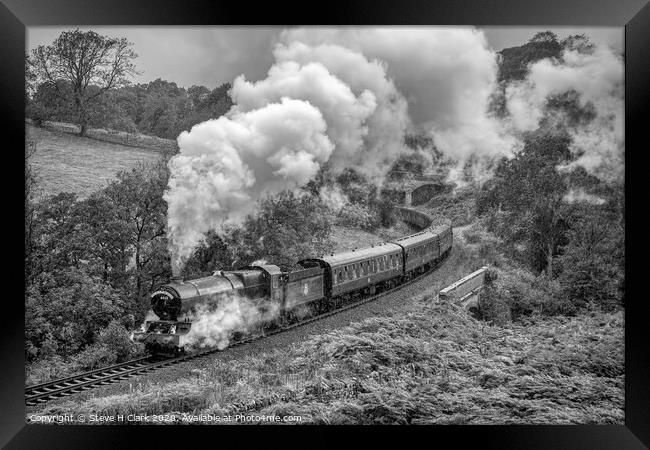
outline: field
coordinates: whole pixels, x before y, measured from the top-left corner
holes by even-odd
[[[36,149],[32,162],[37,178],[37,198],[63,192],[72,192],[83,198],[100,189],[114,179],[117,172],[131,168],[142,162],[149,163],[158,160],[161,156],[161,151],[139,147],[128,146],[87,137],[81,137],[56,129],[45,129],[26,124],[26,135],[34,141]]]

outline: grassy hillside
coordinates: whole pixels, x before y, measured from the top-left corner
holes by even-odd
[[[46,407],[42,412],[48,414],[173,414],[181,422],[183,413],[225,415],[299,415],[304,423],[345,424],[622,424],[624,419],[624,335],[623,312],[607,313],[591,311],[575,317],[532,317],[525,322],[494,325],[476,320],[454,305],[435,302],[436,288],[432,283],[400,311],[369,318],[289,346],[250,354],[231,360],[212,359],[184,378],[143,383],[133,382],[129,390],[121,394],[66,401]],[[475,257],[460,244],[448,262],[459,277],[469,272]]]
[[[100,189],[113,180],[117,172],[130,168],[141,162],[152,162],[161,157],[161,153],[155,150],[129,146],[104,141],[88,137],[79,137],[67,132],[49,130],[26,124],[26,135],[34,141],[36,147],[36,151],[32,161],[33,167],[37,177],[38,189],[37,196],[56,194],[62,192],[72,192],[77,194],[81,197],[86,197],[92,192]]]
[[[307,422],[331,424],[513,424],[622,424],[624,419],[623,322],[622,313],[608,314],[596,313],[582,317],[546,319],[525,327],[516,325],[501,327],[479,323],[452,305],[435,303],[427,296],[416,303],[408,314],[373,318],[311,339],[298,345],[224,363],[217,360],[194,378],[136,387],[132,392],[75,403],[71,402],[50,406],[44,413],[152,414],[171,413],[216,414],[300,415]]]

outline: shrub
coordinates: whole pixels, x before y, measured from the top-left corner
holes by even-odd
[[[371,201],[371,207],[374,212],[375,218],[375,228],[381,227],[388,228],[394,225],[397,221],[397,220],[393,203],[387,199],[382,199],[378,200]]]
[[[71,357],[64,358],[51,352],[45,351],[45,343],[39,354],[39,359],[27,367],[27,384],[35,384],[48,380],[67,376],[76,373],[98,368],[131,359],[145,354],[143,345],[134,343],[131,339],[131,334],[118,320],[113,320],[105,329],[101,331],[96,342],[85,347],[82,351]]]
[[[44,123],[51,118],[51,113],[40,103],[36,102],[32,102],[27,106],[26,113],[27,117],[31,118],[35,126],[39,127],[43,127]]]
[[[89,370],[113,364],[117,362],[117,355],[111,351],[111,349],[105,345],[97,343],[87,347],[81,352],[72,358],[73,364],[79,371]]]
[[[464,231],[463,235],[467,243],[474,244],[478,243],[480,240],[480,236],[478,232],[474,230],[468,230]]]
[[[367,207],[361,204],[348,204],[341,209],[337,215],[336,219],[336,223],[342,226],[351,228],[372,229],[374,226],[374,222],[373,215]]]
[[[137,352],[137,350],[131,338],[130,334],[123,325],[116,320],[113,320],[99,335],[97,343],[101,346],[103,346],[108,349],[111,354],[114,355],[117,361],[122,361],[127,359]]]
[[[536,276],[527,270],[510,268],[502,269],[491,268],[488,273],[484,290],[479,300],[480,317],[484,320],[502,325],[510,321],[523,321],[534,315],[574,315],[577,310],[577,305],[569,301],[562,295],[560,284],[544,275]]]
[[[136,125],[129,115],[125,117],[119,117],[110,122],[108,126],[110,129],[127,132],[128,133],[137,133],[138,129]]]
[[[128,326],[133,326],[133,317],[128,299],[122,292],[113,288],[108,284],[97,278],[92,277],[83,270],[75,268],[66,268],[65,270],[51,274],[42,273],[29,288],[26,297],[26,345],[34,350],[41,348],[44,343],[48,343],[48,350],[42,355],[32,351],[34,355],[45,356],[54,352],[62,356],[71,356],[96,341],[100,333],[114,320],[120,320]],[[46,336],[44,330],[48,330]]]
[[[584,307],[590,304],[596,305],[606,311],[614,310],[622,305],[623,284],[624,274],[620,266],[607,256],[589,252],[574,248],[570,248],[568,252],[560,258],[561,272],[558,278],[564,296],[580,307]]]

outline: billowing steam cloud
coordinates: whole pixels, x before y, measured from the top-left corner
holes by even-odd
[[[170,161],[171,177],[165,199],[168,203],[168,232],[172,257],[172,269],[176,274],[205,232],[228,223],[238,223],[253,210],[256,201],[263,196],[302,186],[312,179],[323,164],[328,161],[334,171],[352,166],[371,179],[380,180],[394,158],[402,149],[402,140],[408,121],[405,101],[388,78],[382,63],[368,60],[361,54],[339,46],[310,46],[297,44],[291,45],[278,45],[275,52],[277,62],[270,69],[266,78],[253,84],[241,76],[234,81],[231,93],[235,106],[223,117],[196,125],[190,132],[182,132],[178,139],[180,153]]]
[[[325,133],[327,126],[320,111],[307,102],[284,97],[277,103],[270,103],[261,108],[247,112],[234,111],[226,117],[201,123],[193,127],[190,133],[184,132],[177,138],[181,152],[170,161],[171,176],[165,198],[168,203],[168,231],[171,245],[173,268],[177,271],[183,259],[189,256],[195,245],[208,230],[217,229],[227,221],[238,222],[250,211],[262,193],[271,194],[303,185],[315,175],[322,163],[328,160],[335,147]]]
[[[279,305],[275,303],[265,302],[265,310],[260,310],[252,300],[241,297],[233,296],[220,302],[217,308],[212,310],[205,304],[198,305],[191,315],[181,317],[180,320],[188,319],[193,323],[189,333],[181,336],[179,344],[187,349],[192,349],[210,347],[227,348],[234,333],[241,332],[248,332],[261,323],[272,320],[279,315]]]
[[[489,103],[497,88],[497,54],[489,48],[483,33],[475,28],[427,27],[387,27],[383,28],[301,28],[282,31],[273,51],[275,62],[264,79],[250,82],[243,75],[234,80],[231,95],[235,105],[224,117],[199,124],[178,137],[180,153],[170,161],[171,177],[165,198],[168,203],[168,227],[174,273],[206,232],[228,223],[237,223],[254,210],[258,198],[307,184],[325,163],[335,172],[351,166],[378,183],[402,149],[405,130],[429,133],[438,149],[459,164],[449,173],[452,181],[460,182],[467,170],[480,182],[489,176],[497,158],[514,155],[521,146],[521,132],[536,128],[546,113],[547,96],[572,90],[577,92],[583,105],[592,104],[596,111],[595,119],[573,129],[573,150],[578,156],[576,163],[604,179],[621,175],[623,149],[622,64],[619,58],[603,47],[589,53],[572,49],[565,51],[560,61],[545,59],[532,65],[527,79],[506,89],[508,116],[505,121],[489,114]],[[344,206],[346,199],[334,191],[323,191],[320,196],[335,209]]]
[[[330,162],[331,167],[334,171],[351,166],[370,178],[376,181],[382,178],[386,170],[402,149],[403,134],[410,123],[406,101],[387,74],[385,64],[377,59],[369,60],[361,53],[340,45],[325,43],[310,45],[294,40],[284,44],[280,43],[275,48],[274,55],[279,62],[296,61],[302,64],[321,64],[327,67],[329,71],[348,86],[354,94],[360,96],[369,91],[374,94],[376,105],[372,112],[365,121],[368,130],[362,146],[354,148],[350,146],[338,146]],[[352,118],[348,112],[335,118],[326,113],[327,123],[349,122]],[[323,95],[330,97],[329,93]]]
[[[604,180],[611,181],[622,177],[624,152],[623,63],[608,47],[598,46],[591,52],[581,52],[572,49],[564,50],[561,60],[545,59],[532,64],[529,69],[529,74],[525,80],[506,87],[507,106],[516,129],[527,131],[535,129],[546,113],[546,102],[548,97],[570,91],[578,92],[581,106],[589,104],[594,107],[596,114],[595,118],[587,123],[570,129],[573,140],[571,150],[580,157],[569,166],[564,166],[559,169],[570,169],[575,166],[582,166],[590,173]]]
[[[341,189],[336,185],[332,186],[326,185],[321,188],[319,192],[319,196],[321,200],[329,209],[335,213],[340,212],[342,208],[349,204],[349,199]]]
[[[563,200],[568,203],[587,203],[593,205],[601,205],[605,203],[605,200],[599,197],[592,194],[587,193],[584,189],[570,189],[568,193],[563,197]]]
[[[396,27],[374,28],[328,28],[287,30],[282,35],[282,42],[289,43],[298,41],[312,46],[334,44],[354,50],[370,58],[376,58],[384,62],[387,73],[407,101],[410,118],[417,129],[430,132],[437,147],[446,154],[457,160],[466,160],[471,156],[485,155],[498,156],[510,155],[517,149],[517,140],[511,136],[501,122],[487,113],[490,98],[496,87],[497,61],[495,52],[489,49],[484,34],[475,28],[427,27]],[[346,60],[342,58],[340,64],[348,67],[349,77],[355,77],[355,65],[348,65]],[[298,44],[290,44],[295,48],[300,48]],[[362,77],[364,83],[370,77]]]

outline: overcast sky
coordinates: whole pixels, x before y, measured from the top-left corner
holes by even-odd
[[[134,82],[147,82],[159,78],[175,82],[183,88],[198,84],[213,88],[242,74],[249,80],[263,79],[273,60],[271,49],[283,27],[216,27],[208,26],[174,27],[148,26],[92,27],[78,27],[83,30],[91,29],[103,35],[125,37],[134,44],[134,50],[138,55],[136,66],[142,74],[135,77]],[[523,44],[539,31],[550,30],[562,38],[572,34],[584,33],[594,42],[611,46],[617,53],[622,53],[624,46],[624,27],[618,27],[483,27],[489,45],[495,50]],[[27,50],[37,46],[50,44],[61,32],[76,27],[28,27],[27,32]]]

